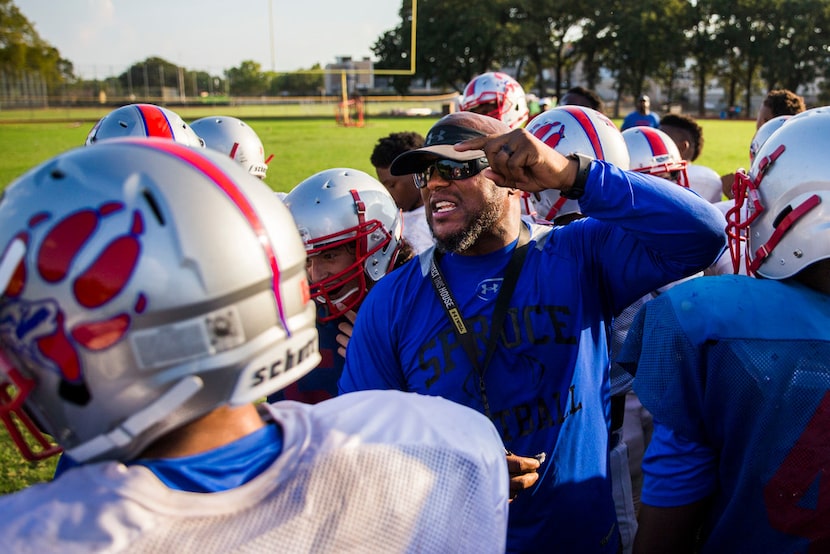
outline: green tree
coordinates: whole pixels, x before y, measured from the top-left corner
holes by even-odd
[[[547,96],[548,88],[545,78],[545,69],[553,69],[553,92],[559,97],[562,91],[564,76],[577,60],[572,43],[566,40],[569,34],[578,33],[583,16],[579,7],[565,0],[526,0],[518,4],[511,14],[516,31],[512,34],[527,57],[536,76],[536,89],[540,96]]]
[[[0,0],[0,71],[13,75],[25,72],[37,72],[46,84],[49,94],[54,94],[62,84],[75,81],[73,66],[71,62],[61,57],[59,51],[40,37],[34,27],[11,0]]]
[[[416,77],[443,88],[459,90],[476,75],[499,67],[508,57],[512,35],[503,28],[509,23],[511,2],[504,0],[468,0],[464,2],[456,0],[419,0],[417,16]],[[408,69],[411,31],[411,0],[403,0],[401,11],[402,24],[383,34],[373,46],[373,51],[378,58],[377,69]],[[395,79],[396,87],[399,80]]]
[[[162,58],[156,57],[149,57],[143,61],[135,63],[116,78],[121,87],[120,93],[131,96],[148,98],[156,96],[163,96],[162,87],[176,90],[187,95],[189,88],[191,95],[196,95],[197,91],[193,89],[193,76],[184,69]]]
[[[319,63],[310,68],[311,73],[303,73],[302,71],[294,73],[287,73],[275,75],[270,81],[269,94],[276,95],[282,94],[299,95],[315,95],[325,88],[324,77],[323,73],[312,73],[322,69]]]
[[[662,81],[670,89],[679,68],[684,64],[685,40],[682,27],[682,15],[685,3],[681,0],[647,0],[636,3],[620,1],[610,2],[612,19],[606,16],[605,64],[617,77],[617,99],[614,113],[619,115],[619,104],[621,95],[628,93],[636,97],[643,93],[647,78],[658,78],[663,75]]]
[[[726,20],[716,11],[715,2],[708,0],[699,0],[695,2],[690,2],[685,15],[686,19],[685,30],[686,43],[688,48],[687,54],[692,63],[691,69],[697,91],[698,100],[697,111],[699,117],[703,117],[705,113],[705,96],[707,85],[715,73],[717,61],[723,54],[724,49],[721,38]]]
[[[262,72],[260,64],[251,60],[242,61],[238,67],[229,69],[226,73],[229,84],[230,94],[241,96],[260,96],[266,93],[269,85],[269,81],[266,75]]]
[[[827,64],[830,51],[827,40],[830,29],[830,4],[825,0],[776,0],[771,3],[767,26],[770,32],[765,43],[769,49],[769,54],[765,56],[759,72],[768,89],[785,88],[795,91],[800,86],[810,83],[819,76],[821,71]]]

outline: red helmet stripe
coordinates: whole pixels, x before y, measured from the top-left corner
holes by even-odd
[[[668,155],[668,150],[665,143],[658,137],[657,133],[652,132],[650,128],[643,128],[642,131],[643,136],[645,137],[653,155],[658,156]]]
[[[564,106],[563,109],[573,116],[584,130],[586,135],[589,140],[598,160],[605,160],[605,157],[601,141],[598,133],[590,117],[583,111],[577,107],[573,106]]]
[[[174,134],[167,118],[163,111],[156,106],[145,104],[139,104],[137,106],[145,128],[146,136],[151,137],[159,137],[163,138],[174,139]]]
[[[210,162],[195,150],[181,145],[172,141],[145,141],[133,140],[135,144],[164,151],[183,160],[202,172],[209,178],[229,197],[245,218],[258,238],[272,272],[272,289],[280,319],[286,333],[290,336],[291,332],[288,326],[279,289],[280,277],[280,271],[275,253],[263,223],[249,201],[230,177]]]

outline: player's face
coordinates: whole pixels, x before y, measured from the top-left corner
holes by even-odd
[[[492,114],[498,110],[498,106],[497,102],[493,101],[480,104],[469,109],[471,112],[493,117]]]
[[[307,262],[307,271],[311,284],[317,283],[332,276],[336,275],[355,263],[356,258],[353,249],[348,245],[341,245],[341,246],[329,249],[323,251],[308,257]],[[336,284],[335,287],[328,286],[332,293],[336,292]]]
[[[399,208],[404,211],[410,211],[423,205],[423,201],[420,193],[415,185],[414,186],[412,175],[395,176],[390,173],[389,168],[377,167],[376,172],[379,180],[389,192],[392,196]]]
[[[489,236],[498,225],[506,209],[507,189],[501,189],[480,173],[466,179],[454,180],[446,180],[435,170],[431,175],[427,185],[420,190],[426,209],[427,220],[439,247],[446,251],[457,252],[475,251],[475,247],[481,238]]]
[[[759,109],[758,114],[756,121],[756,130],[762,126],[768,121],[773,118],[773,114],[771,108],[763,104]]]

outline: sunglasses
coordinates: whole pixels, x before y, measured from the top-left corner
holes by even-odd
[[[448,159],[440,159],[435,162],[422,171],[414,174],[414,180],[415,186],[419,189],[426,187],[433,174],[437,172],[440,177],[445,180],[461,180],[473,177],[489,166],[489,163],[486,157],[476,159],[462,162]]]

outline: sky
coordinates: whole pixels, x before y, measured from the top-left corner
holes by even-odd
[[[73,62],[76,74],[84,78],[101,78],[118,75],[135,63],[150,57],[159,57],[190,70],[205,70],[216,76],[248,59],[258,62],[263,70],[290,71],[309,68],[316,63],[334,63],[337,57],[349,56],[356,60],[372,56],[371,47],[383,33],[398,26],[401,3],[396,0],[18,0],[12,1],[33,25],[41,38],[58,49],[62,57]],[[269,12],[273,14],[273,23],[269,25]]]

